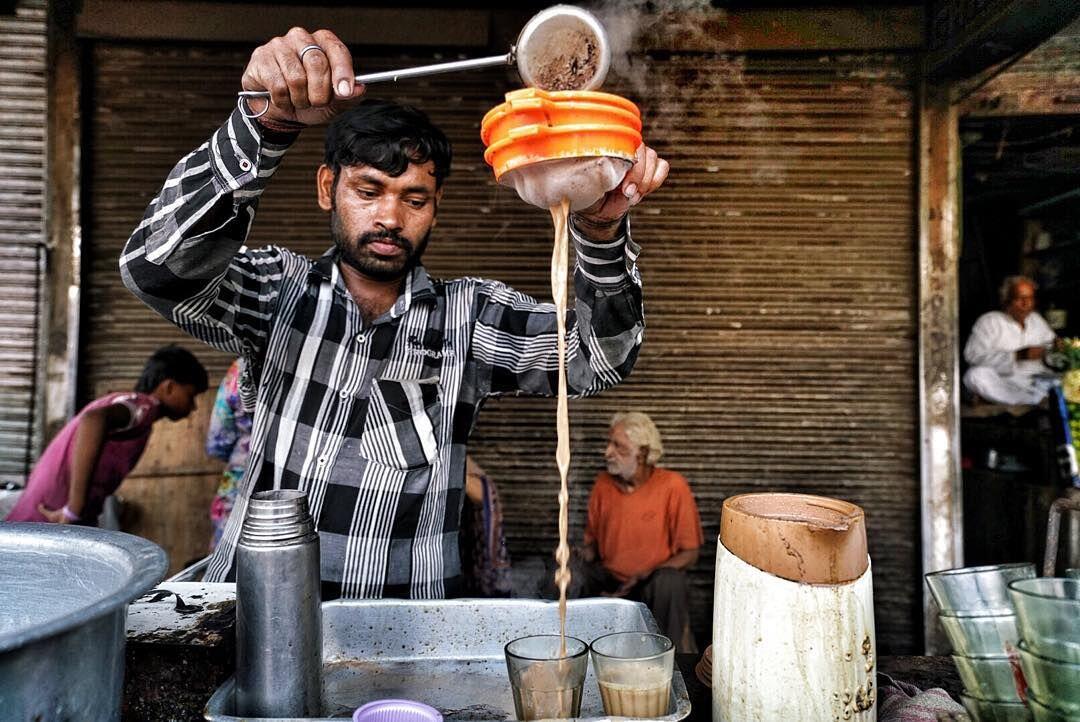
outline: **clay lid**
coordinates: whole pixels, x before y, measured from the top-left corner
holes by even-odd
[[[724,501],[721,519],[720,541],[728,551],[755,567],[784,579],[813,584],[836,584],[850,582],[860,577],[868,567],[867,547],[864,512],[860,507],[842,500],[802,494],[760,493],[734,496]]]

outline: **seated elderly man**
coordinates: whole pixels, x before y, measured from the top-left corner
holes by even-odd
[[[581,552],[584,562],[593,564],[593,574],[586,574],[584,592],[604,592],[645,602],[653,613],[662,632],[674,641],[677,651],[695,653],[697,649],[689,625],[689,589],[686,570],[696,562],[703,538],[699,513],[688,483],[681,474],[656,466],[663,452],[660,434],[651,419],[642,412],[619,413],[612,418],[605,455],[606,470],[597,476],[590,497],[584,548]]]
[[[964,358],[970,366],[963,379],[966,388],[986,401],[1011,405],[1032,405],[1040,403],[1053,384],[1054,374],[1044,362],[1046,352],[1055,341],[1055,333],[1035,309],[1036,284],[1025,276],[1009,276],[1003,283],[1000,290],[1003,311],[989,311],[977,319],[964,350]]]

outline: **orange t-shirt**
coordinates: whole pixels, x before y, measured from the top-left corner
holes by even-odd
[[[604,471],[598,475],[590,496],[585,537],[586,544],[596,543],[603,566],[621,580],[651,571],[678,552],[698,548],[703,544],[703,535],[697,507],[686,479],[678,473],[657,467],[647,481],[629,494],[621,490],[612,476]]]

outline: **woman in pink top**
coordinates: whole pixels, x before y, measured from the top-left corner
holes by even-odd
[[[188,416],[196,407],[195,397],[207,389],[207,373],[195,356],[179,346],[167,346],[156,351],[148,360],[134,391],[110,393],[90,403],[68,422],[48,446],[31,473],[24,492],[5,521],[31,521],[95,525],[106,497],[113,493],[138,461],[148,441],[153,424],[161,417],[178,420]]]

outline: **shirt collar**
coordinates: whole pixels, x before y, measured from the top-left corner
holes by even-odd
[[[405,313],[411,307],[412,299],[423,299],[434,298],[436,294],[433,282],[423,265],[418,265],[410,271],[406,277],[402,292],[390,312],[390,316],[395,318]],[[336,247],[332,247],[312,263],[308,273],[309,282],[334,282],[335,267],[339,262],[339,252]],[[343,281],[339,280],[343,292],[348,295]],[[340,280],[340,270],[337,274]]]
[[[309,281],[324,280],[329,282],[332,278],[333,265],[337,262],[338,252],[336,247],[331,247],[314,262],[311,265],[309,272]]]

